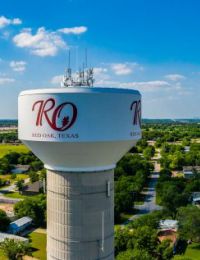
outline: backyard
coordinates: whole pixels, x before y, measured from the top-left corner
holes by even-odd
[[[13,145],[15,144],[0,144],[0,158],[2,158],[2,157],[10,152],[26,153],[30,150],[24,145],[22,144]]]
[[[200,243],[192,243],[192,244],[188,246],[184,255],[180,256],[178,256],[178,255],[173,258],[175,260],[200,260]]]

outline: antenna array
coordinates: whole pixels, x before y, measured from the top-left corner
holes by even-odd
[[[93,87],[94,81],[94,72],[93,68],[87,68],[87,48],[85,51],[85,63],[83,63],[83,66],[82,71],[80,68],[79,71],[73,74],[72,71],[70,63],[71,63],[71,54],[69,50],[68,61],[68,67],[65,71],[65,74],[61,83],[61,87],[71,87],[84,86]]]

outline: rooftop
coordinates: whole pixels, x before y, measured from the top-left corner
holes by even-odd
[[[20,240],[18,241],[27,242],[28,240],[29,239],[19,236],[13,235],[6,233],[4,233],[0,232],[0,242],[3,242],[6,238],[9,239]]]
[[[28,217],[23,217],[17,220],[10,223],[10,226],[15,226],[20,227],[30,222],[32,222],[32,219],[31,218],[27,216]]]
[[[193,171],[191,172],[196,171],[200,171],[200,166],[183,166],[183,170],[184,172],[187,171]]]
[[[43,186],[43,182],[41,181],[37,181],[24,187],[23,191],[28,192],[26,191],[31,192],[40,192],[40,190]]]
[[[159,224],[159,228],[162,230],[166,230],[170,229],[177,230],[178,228],[178,221],[176,220],[167,219],[165,220],[160,220]]]

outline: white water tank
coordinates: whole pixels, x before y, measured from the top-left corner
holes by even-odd
[[[44,162],[47,173],[47,260],[94,260],[99,259],[114,260],[114,180],[113,175],[116,164],[125,153],[131,149],[141,137],[141,96],[138,91],[125,89],[97,88],[80,87],[80,88],[41,89],[22,92],[19,97],[19,138]]]

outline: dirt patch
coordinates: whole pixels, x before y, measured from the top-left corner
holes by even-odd
[[[0,209],[4,210],[5,212],[9,214],[13,214],[14,212],[14,205],[12,204],[0,204]]]

